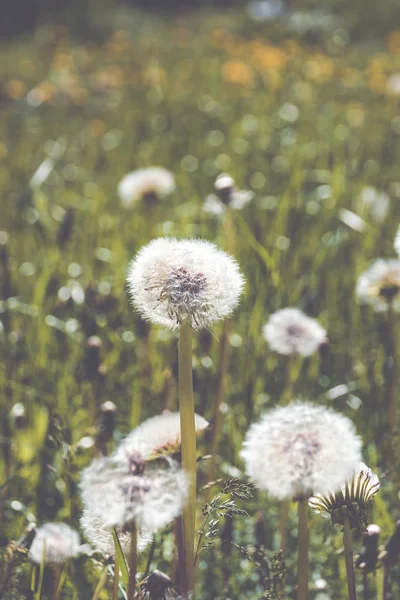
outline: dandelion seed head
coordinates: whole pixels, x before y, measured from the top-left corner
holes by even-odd
[[[296,308],[285,308],[272,314],[263,329],[263,334],[265,339],[273,350],[284,355],[299,354],[305,356],[309,356],[318,350],[321,344],[326,341],[326,330],[314,319],[307,316],[300,310]]]
[[[349,478],[360,461],[361,441],[355,432],[352,422],[344,416],[324,407],[298,401],[284,407],[275,408],[266,414],[259,422],[252,425],[247,434],[241,454],[245,462],[247,474],[256,485],[278,499],[304,497],[309,497],[313,491],[322,489],[326,492],[332,489],[337,489]]]
[[[35,536],[30,547],[28,557],[34,562],[41,565],[43,561],[47,564],[61,564],[76,557],[80,553],[81,547],[79,536],[76,531],[64,523],[47,523],[37,528]]]
[[[117,454],[124,453],[125,455],[136,451],[146,460],[149,458],[172,453],[179,451],[181,442],[180,418],[180,414],[176,412],[174,413],[165,413],[151,418],[143,422],[136,428],[122,441],[117,450]],[[208,427],[208,421],[198,414],[195,414],[195,427],[196,433],[200,433]]]
[[[244,280],[234,259],[211,243],[203,240],[180,240],[165,238],[160,238],[152,241],[140,251],[130,265],[127,280],[132,303],[146,320],[173,328],[177,328],[188,317],[195,328],[206,327],[214,322],[231,314],[237,304],[244,285]]]
[[[166,462],[167,468],[152,469],[145,465],[144,459],[137,453],[124,456],[120,453],[112,456],[97,459],[83,471],[80,485],[83,502],[85,506],[100,506],[105,528],[118,527],[128,527],[133,521],[139,530],[149,531],[153,532],[167,525],[181,513],[188,493],[189,485],[189,480],[185,473],[172,461]]]
[[[110,528],[105,525],[104,518],[104,512],[100,510],[98,505],[86,505],[82,513],[80,520],[81,529],[84,536],[94,550],[105,556],[116,554],[113,536]],[[129,555],[131,544],[131,533],[120,528],[116,531],[124,554]],[[138,534],[137,548],[138,552],[143,552],[153,539],[152,533],[144,531],[139,531]]]
[[[394,259],[385,260],[383,259],[377,259],[365,272],[361,274],[357,282],[356,289],[356,295],[360,303],[372,305],[376,312],[383,312],[388,310],[391,305],[395,311],[400,311],[400,260]]]
[[[129,210],[135,203],[144,198],[163,198],[175,189],[175,183],[173,174],[165,168],[159,167],[151,167],[136,170],[124,176],[120,182],[118,188],[118,192],[122,205]]]

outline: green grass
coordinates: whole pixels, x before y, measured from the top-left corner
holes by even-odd
[[[297,396],[335,407],[353,419],[363,439],[365,462],[386,476],[368,517],[382,527],[382,542],[386,541],[398,516],[399,452],[389,453],[385,431],[387,367],[383,318],[357,305],[353,291],[358,276],[375,257],[394,257],[393,240],[400,217],[400,159],[398,100],[384,89],[387,78],[399,69],[399,33],[379,42],[342,45],[328,31],[315,48],[283,27],[248,24],[235,13],[160,20],[134,12],[135,18],[126,22],[130,34],[101,41],[76,42],[67,32],[43,27],[30,36],[3,45],[0,50],[3,109],[0,116],[0,185],[2,204],[0,247],[1,290],[0,465],[0,545],[4,548],[23,533],[28,517],[38,521],[64,520],[77,527],[80,508],[78,489],[79,471],[92,459],[92,449],[80,449],[80,440],[97,432],[101,403],[111,399],[118,407],[115,442],[146,417],[177,407],[177,336],[163,329],[144,325],[128,304],[124,277],[130,257],[151,238],[164,235],[208,238],[226,249],[226,234],[219,221],[202,213],[202,204],[218,172],[229,171],[240,188],[254,190],[256,199],[235,217],[237,258],[247,279],[246,294],[232,321],[232,347],[221,448],[221,477],[243,469],[238,453],[249,424],[268,408],[277,404],[285,389],[285,360],[270,351],[260,332],[270,313],[286,306],[298,306],[326,326],[330,342],[327,356],[305,360],[296,383]],[[218,543],[199,560],[199,599],[260,598],[261,590],[257,569],[236,551]],[[121,177],[131,169],[158,164],[175,172],[177,191],[151,208],[139,203],[131,212],[121,208],[115,189]],[[213,422],[222,324],[194,336],[196,410]],[[327,580],[331,597],[345,598],[344,559],[333,551],[341,546],[340,535],[318,517],[311,517],[311,573]],[[265,547],[277,550],[278,505],[262,494],[244,505],[251,517],[233,521],[234,543],[253,546],[256,511],[265,510]],[[101,572],[91,560],[81,560],[67,575],[62,598],[91,599]],[[359,201],[364,186],[373,186],[391,195],[389,216],[378,224]],[[25,563],[15,568],[5,598],[28,597],[32,567]],[[296,513],[291,507],[287,563],[288,598],[293,594],[296,557]],[[169,532],[158,537],[153,564],[170,573],[173,540]],[[62,152],[46,182],[32,191],[28,182],[43,160],[56,151],[56,143]],[[76,294],[86,293],[83,303],[61,300],[57,292],[75,278]],[[362,233],[341,221],[342,208],[358,213],[366,222]],[[26,426],[16,429],[8,413],[18,401],[26,408]],[[100,368],[88,351],[86,341],[90,335],[100,336]],[[346,383],[352,391],[330,401],[327,390]],[[200,482],[208,480],[206,461],[200,465]],[[201,444],[202,454],[210,452],[207,435]],[[73,277],[72,263],[80,265],[80,275]]]

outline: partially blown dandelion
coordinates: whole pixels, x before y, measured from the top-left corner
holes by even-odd
[[[394,259],[385,260],[383,259],[378,259],[363,273],[359,277],[356,288],[356,294],[360,303],[369,304],[378,312],[382,312],[392,308],[396,311],[400,311],[400,260]]]
[[[171,461],[166,469],[157,468],[153,469],[147,465],[139,453],[124,455],[117,455],[97,459],[83,471],[80,485],[82,497],[85,506],[101,506],[104,511],[103,518],[104,526],[108,528],[117,527],[129,527],[132,523],[140,530],[155,531],[167,525],[181,513],[188,492],[189,482],[186,474]]]
[[[35,563],[40,565],[44,561],[45,564],[61,564],[78,556],[81,551],[81,546],[79,536],[77,532],[65,523],[46,523],[37,529],[31,545],[29,551],[28,557]]]
[[[201,240],[181,240],[162,238],[152,241],[140,251],[130,266],[127,281],[133,305],[147,320],[173,328],[178,327],[185,319],[190,319],[194,327],[198,328],[210,325],[214,322],[231,314],[237,304],[243,288],[244,280],[234,259],[209,242]]]
[[[257,423],[252,425],[247,434],[241,454],[245,462],[247,473],[256,485],[278,499],[308,497],[316,490],[326,493],[339,489],[343,482],[351,477],[360,460],[361,440],[356,434],[352,422],[346,417],[327,408],[303,402],[295,402],[286,406],[273,409]]]
[[[316,320],[307,316],[300,310],[296,308],[285,308],[272,314],[263,329],[263,333],[264,337],[269,344],[272,350],[284,355],[291,355],[295,354],[305,356],[309,356],[318,350],[319,346],[327,340],[326,331]]]
[[[150,167],[136,170],[124,176],[120,182],[118,188],[118,192],[123,206],[128,209],[132,207],[137,202],[142,199],[152,199],[156,198],[160,199],[172,192],[175,188],[175,183],[173,174],[165,168],[159,167]]]
[[[176,453],[180,450],[181,438],[180,413],[166,413],[151,418],[143,422],[126,437],[121,443],[118,449],[118,453],[137,452],[146,460],[160,456]],[[199,415],[195,414],[195,424],[196,434],[204,431],[209,425],[208,421]]]
[[[217,177],[214,186],[217,194],[209,194],[206,199],[203,206],[204,211],[217,216],[224,214],[228,205],[234,210],[241,210],[254,198],[254,194],[250,191],[240,190],[236,189],[234,180],[228,174],[222,174]]]
[[[105,557],[115,555],[115,546],[113,536],[109,526],[105,524],[108,507],[105,505],[104,509],[98,504],[85,505],[80,520],[80,527],[85,538],[92,548],[97,552]],[[125,555],[128,556],[131,548],[131,533],[120,527],[117,532],[122,549]],[[153,535],[149,532],[138,531],[137,552],[141,552],[146,549],[153,539]]]

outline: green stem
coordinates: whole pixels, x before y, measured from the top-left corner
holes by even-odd
[[[352,537],[350,523],[349,519],[345,517],[343,531],[344,548],[346,567],[348,594],[348,600],[356,600],[356,586],[354,569],[353,558],[352,541]]]
[[[179,372],[179,399],[181,434],[181,444],[182,466],[190,479],[189,496],[183,512],[183,559],[184,569],[183,578],[184,582],[183,589],[186,598],[194,590],[194,548],[196,501],[196,442],[194,408],[192,369],[192,332],[191,321],[188,319],[180,324],[179,333],[178,364]]]
[[[119,590],[119,562],[117,554],[115,557],[114,568],[113,587],[113,591],[112,600],[118,600]]]
[[[384,568],[383,587],[383,591],[382,596],[383,600],[389,600],[391,596],[390,595],[390,566],[386,564],[385,564]]]
[[[280,548],[285,555],[287,547],[286,541],[287,533],[287,526],[289,515],[289,509],[290,505],[289,500],[282,500],[280,507],[280,519],[279,526]]]
[[[298,501],[298,555],[297,596],[297,600],[308,600],[308,552],[309,542],[308,519],[308,501],[305,497]]]
[[[130,567],[129,572],[128,595],[128,600],[134,600],[135,596],[136,588],[137,559],[137,530],[134,521],[131,525],[131,542],[129,564]]]

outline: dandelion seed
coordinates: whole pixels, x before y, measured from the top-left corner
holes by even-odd
[[[181,436],[180,413],[166,413],[149,419],[143,422],[122,441],[117,451],[117,454],[123,453],[124,454],[137,452],[146,460],[159,456],[171,454],[179,451],[181,442]],[[199,415],[195,414],[195,425],[196,433],[200,433],[208,427],[208,421]]]
[[[149,531],[153,532],[167,525],[181,513],[189,490],[189,482],[186,474],[172,462],[165,461],[168,468],[163,469],[159,468],[153,469],[147,465],[140,454],[128,454],[124,457],[120,454],[105,458],[96,459],[90,466],[83,471],[80,485],[83,502],[85,507],[97,506],[101,511],[105,528],[120,527],[127,527],[134,522],[138,530]]]
[[[270,495],[279,499],[292,498],[308,498],[316,490],[327,492],[338,489],[353,473],[360,460],[361,440],[356,434],[352,422],[344,416],[324,407],[298,401],[284,407],[275,408],[268,413],[257,423],[252,425],[247,434],[241,454],[245,462],[246,471],[251,480],[261,489],[267,490]]]
[[[161,238],[154,240],[142,249],[131,263],[127,280],[133,306],[148,320],[174,329],[189,318],[195,328],[205,327],[231,314],[237,304],[244,285],[244,280],[234,259],[211,243],[203,240],[181,240]]]
[[[309,501],[309,505],[318,512],[326,512],[331,515],[332,524],[340,523],[343,524],[345,518],[350,518],[351,524],[361,530],[365,530],[367,524],[366,517],[366,508],[367,504],[376,494],[379,490],[380,486],[380,482],[378,476],[371,471],[364,463],[360,463],[359,467],[353,475],[353,477],[344,483],[338,491],[325,494],[315,494]]]
[[[82,548],[80,543],[79,534],[65,523],[47,523],[37,529],[35,536],[30,547],[28,557],[34,562],[41,565],[43,561],[48,564],[60,564],[74,558],[80,554]]]
[[[387,311],[390,305],[395,311],[400,311],[400,260],[394,259],[385,260],[383,259],[378,259],[359,277],[356,288],[356,294],[360,303],[369,304],[378,312]]]
[[[216,180],[214,186],[217,194],[209,194],[206,199],[203,206],[203,210],[208,213],[218,216],[224,214],[228,205],[234,210],[242,210],[254,197],[253,192],[242,190],[237,190],[234,181],[229,175],[221,174]]]
[[[263,328],[263,334],[265,339],[269,344],[272,350],[284,355],[299,354],[303,356],[309,356],[318,350],[322,343],[327,342],[326,330],[314,319],[307,316],[297,308],[286,308],[272,314],[267,323]]]
[[[149,168],[139,169],[126,175],[120,182],[118,188],[118,193],[120,197],[122,205],[127,209],[131,208],[137,202],[142,199],[159,199],[163,198],[175,190],[175,183],[173,174],[169,171],[161,167],[151,167]]]

